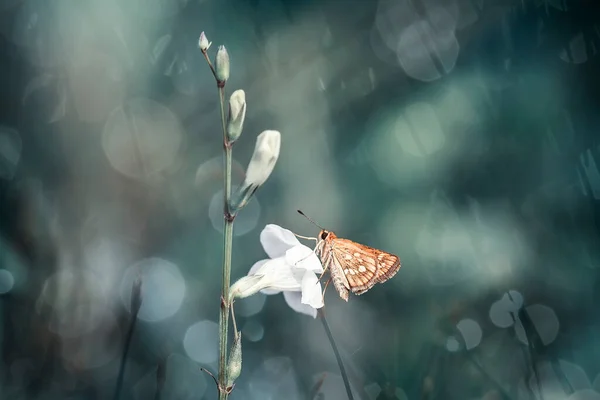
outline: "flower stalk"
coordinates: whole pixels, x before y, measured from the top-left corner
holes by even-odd
[[[203,31],[199,41],[200,49],[216,81],[218,89],[224,152],[224,192],[223,205],[224,225],[223,248],[222,281],[219,323],[219,368],[218,379],[215,379],[218,388],[219,400],[226,400],[231,390],[228,386],[227,369],[227,352],[229,316],[229,309],[230,305],[229,296],[232,253],[233,229],[235,214],[231,213],[229,206],[231,198],[232,176],[232,148],[233,142],[229,140],[227,133],[225,110],[225,84],[229,74],[229,59],[224,46],[219,46],[215,66],[211,62],[207,51],[210,45]]]
[[[324,313],[323,309],[319,309],[317,312],[320,320],[321,320],[326,333],[331,345],[334,352],[346,391],[349,400],[354,400],[349,380],[347,375],[346,370],[332,333],[330,329]]]
[[[227,385],[227,348],[229,313],[229,295],[231,268],[232,252],[233,229],[235,214],[230,213],[229,207],[231,196],[232,152],[232,146],[227,137],[225,118],[225,101],[224,86],[219,85],[218,89],[219,95],[221,118],[223,134],[224,154],[224,164],[225,168],[224,179],[224,205],[223,209],[224,217],[224,234],[221,301],[220,310],[219,327],[220,331],[219,350],[219,400],[226,400],[229,392]]]
[[[226,400],[235,385],[235,381],[241,372],[242,364],[242,353],[241,335],[236,326],[233,311],[233,300],[230,294],[231,288],[230,284],[234,219],[238,212],[245,204],[232,205],[232,149],[234,142],[241,136],[246,110],[245,94],[243,90],[238,90],[233,93],[229,101],[229,111],[227,116],[225,110],[225,86],[230,74],[230,60],[225,46],[219,46],[213,66],[207,52],[211,44],[208,40],[204,32],[200,36],[198,45],[216,81],[219,99],[224,156],[224,180],[223,213],[224,219],[222,281],[219,321],[219,365],[218,378],[206,370],[213,378],[217,386],[219,400]],[[266,143],[264,139],[269,139],[267,144],[259,146],[263,155],[260,163],[254,162],[254,168],[261,172],[264,180],[258,184],[254,190],[263,183],[271,172],[279,154],[279,132],[259,135],[260,143]],[[228,356],[229,320],[229,314],[231,310],[234,326],[234,341]]]

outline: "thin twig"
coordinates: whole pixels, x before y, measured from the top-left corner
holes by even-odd
[[[142,299],[141,291],[142,287],[142,279],[140,274],[134,280],[132,284],[132,288],[130,306],[130,311],[131,313],[129,326],[125,341],[119,369],[115,391],[113,398],[115,400],[119,400],[121,393],[126,363],[127,358],[136,324],[139,311],[141,307]]]
[[[132,339],[137,320],[137,312],[131,315],[129,327],[126,338],[120,364],[117,381],[113,398],[115,400],[119,400],[122,388],[127,357],[128,355]]]
[[[234,302],[232,301],[230,305],[232,321],[235,334],[237,334],[238,331],[235,316],[233,304]]]
[[[351,388],[347,374],[340,354],[333,336],[326,319],[324,312],[322,309],[318,309],[318,316],[322,323],[327,335],[331,345],[336,358],[344,384],[347,394],[349,400],[354,400],[351,390]]]
[[[216,72],[213,66],[207,53],[207,50],[201,50],[202,53],[210,68],[212,73],[215,78],[217,81]]]

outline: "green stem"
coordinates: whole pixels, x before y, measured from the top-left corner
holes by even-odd
[[[113,398],[115,400],[119,400],[121,395],[125,369],[127,358],[129,351],[135,327],[137,320],[137,312],[133,313],[130,318],[130,322],[128,330],[126,337],[118,374],[117,381]]]
[[[222,127],[223,131],[224,159],[225,170],[224,175],[224,236],[222,278],[222,288],[219,324],[220,331],[219,350],[219,373],[218,377],[219,389],[219,400],[226,400],[230,391],[227,387],[227,354],[229,311],[229,297],[231,266],[232,253],[233,225],[235,216],[230,213],[229,206],[231,196],[232,144],[227,141],[225,118],[225,96],[223,87],[219,85],[219,95]]]
[[[354,400],[351,389],[349,381],[343,362],[332,333],[326,320],[325,315],[322,309],[318,309],[318,316],[319,316],[331,345],[337,361],[347,394],[349,400]]]

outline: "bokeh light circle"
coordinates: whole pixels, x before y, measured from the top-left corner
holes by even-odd
[[[493,303],[490,308],[489,313],[490,320],[497,326],[501,328],[506,328],[512,326],[516,317],[516,314],[523,304],[523,296],[517,291],[511,289],[508,293],[504,293],[503,297],[499,300]]]
[[[476,347],[480,344],[482,337],[482,330],[479,324],[475,321],[471,319],[463,319],[458,323],[456,327],[460,331],[464,341],[467,351]]]
[[[9,292],[13,289],[15,281],[13,276],[11,272],[7,270],[3,269],[0,269],[0,295],[5,294]]]
[[[102,135],[102,145],[105,153],[112,167],[126,176],[137,179],[147,179],[166,170],[176,161],[183,138],[183,134],[177,117],[166,107],[152,100],[143,98],[136,98],[130,100],[124,105],[112,111],[104,127]]]
[[[135,279],[140,278],[142,282],[141,289],[142,303],[138,314],[138,318],[145,321],[152,322],[163,320],[172,316],[179,310],[183,301],[186,291],[186,287],[184,279],[178,267],[174,264],[166,260],[158,258],[149,258],[140,261],[129,267],[126,271],[122,279],[120,291],[122,303],[127,310],[131,312],[130,308],[131,300],[132,286]]]
[[[262,324],[256,320],[252,319],[245,323],[242,329],[242,333],[246,339],[252,342],[258,342],[263,338],[264,334],[264,328]]]
[[[250,296],[242,299],[236,300],[235,307],[236,305],[236,315],[245,317],[249,317],[258,314],[263,309],[266,302],[266,295],[260,292]]]
[[[261,208],[255,195],[244,208],[243,212],[240,212],[236,217],[234,228],[234,236],[241,236],[246,234],[256,228],[261,212]],[[223,189],[214,194],[209,205],[209,217],[214,229],[223,234]],[[232,188],[232,193],[235,193],[235,188]]]
[[[560,324],[557,316],[551,308],[547,306],[539,304],[534,304],[525,308],[525,311],[529,316],[543,344],[547,345],[553,342],[556,338],[558,334]],[[523,326],[519,318],[515,325],[515,331],[518,338],[522,343],[527,344],[528,342],[527,335]]]
[[[446,341],[445,345],[447,350],[451,352],[456,352],[460,350],[460,343],[455,337],[451,336],[446,339]]]
[[[215,362],[218,357],[218,350],[219,328],[217,323],[207,320],[203,320],[192,325],[188,328],[184,336],[183,344],[186,354],[192,359],[197,362],[207,364]]]

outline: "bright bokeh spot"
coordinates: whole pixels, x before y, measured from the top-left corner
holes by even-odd
[[[557,337],[559,330],[559,321],[554,311],[549,307],[539,304],[535,304],[524,308],[531,320],[544,345],[547,345],[553,342]],[[525,344],[528,343],[526,332],[520,320],[517,320],[515,327],[516,334],[519,340]]]
[[[158,258],[149,258],[138,262],[127,269],[123,277],[121,284],[121,299],[124,307],[130,312],[132,284],[137,277],[140,277],[142,281],[141,291],[142,301],[138,316],[139,319],[150,322],[161,321],[174,315],[180,308],[184,298],[186,290],[185,282],[179,268],[174,264],[166,260]]]
[[[143,98],[130,99],[124,106],[119,107],[112,111],[104,127],[102,135],[102,145],[105,153],[110,163],[117,171],[131,178],[146,180],[164,172],[176,161],[183,138],[183,134],[177,117],[166,107],[152,100]]]
[[[200,363],[209,364],[214,362],[218,359],[219,328],[217,323],[207,320],[203,320],[192,325],[188,328],[184,336],[183,342],[183,346],[187,355],[193,360]]]
[[[242,329],[242,332],[245,338],[252,342],[258,342],[263,338],[264,334],[264,328],[262,324],[256,320],[252,319],[245,323]]]
[[[455,337],[451,336],[446,339],[446,341],[445,345],[447,350],[451,352],[455,352],[459,351],[460,347],[460,343]]]
[[[0,295],[8,293],[13,289],[14,285],[14,278],[11,272],[7,270],[3,269],[0,269]]]
[[[497,326],[501,328],[506,328],[512,326],[516,317],[516,314],[523,304],[523,296],[517,291],[511,289],[508,293],[504,293],[501,299],[492,304],[489,311],[489,316],[492,322]]]
[[[236,300],[235,305],[235,311],[236,315],[245,317],[249,317],[258,314],[263,309],[266,302],[266,298],[267,296],[259,292],[251,296],[241,299]]]
[[[462,335],[467,350],[470,350],[476,347],[480,344],[482,337],[482,330],[479,324],[475,321],[471,319],[463,319],[456,326]]]
[[[236,217],[234,228],[234,236],[241,236],[246,234],[256,228],[261,212],[260,205],[255,195],[252,198],[240,213]],[[209,217],[214,228],[218,232],[223,233],[224,226],[223,221],[223,190],[221,190],[212,197],[209,207]],[[233,188],[231,193],[235,193],[235,188]]]
[[[415,79],[428,82],[438,79],[453,69],[459,53],[459,45],[455,35],[458,14],[455,2],[427,1],[422,4],[422,11],[417,11],[409,0],[380,0],[378,8],[375,23],[378,35],[385,46],[390,51],[395,52],[398,64],[402,67],[407,75]],[[383,53],[380,48],[376,53]]]

